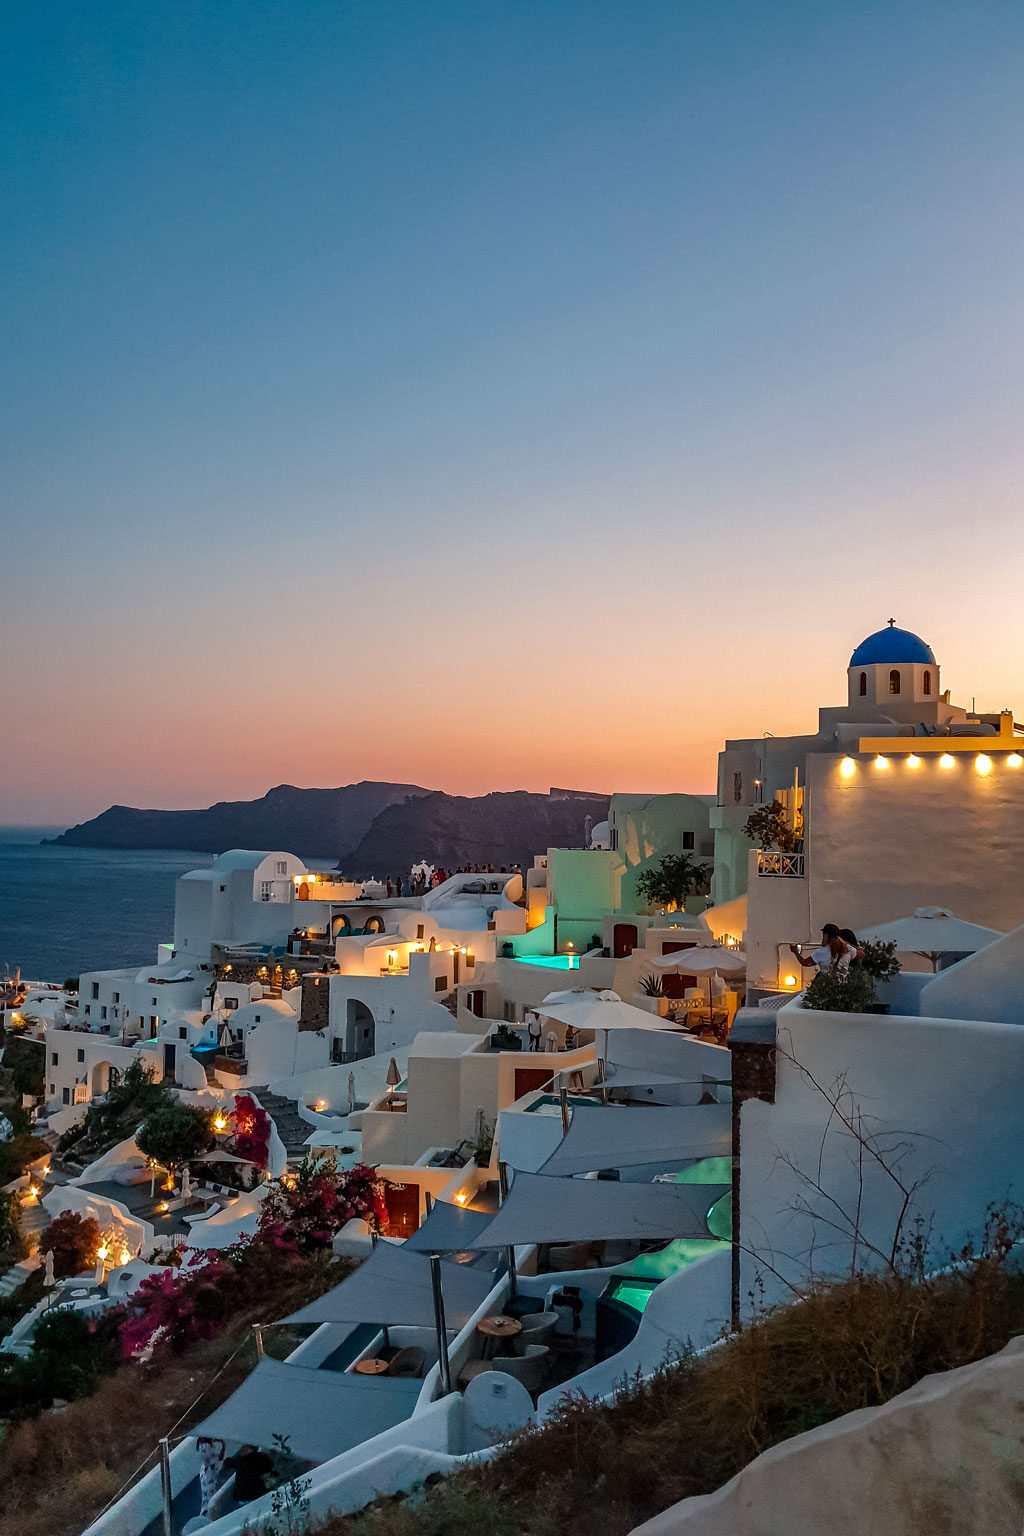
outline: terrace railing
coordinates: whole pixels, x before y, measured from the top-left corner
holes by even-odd
[[[805,873],[805,853],[786,853],[781,851],[760,849],[757,855],[757,876],[804,878]]]

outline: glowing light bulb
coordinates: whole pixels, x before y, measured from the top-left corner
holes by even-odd
[[[468,1201],[468,1193],[461,1191],[456,1194],[455,1199],[456,1203],[461,1206],[465,1206]]]
[[[1024,765],[1024,758],[1018,752],[1013,752],[1006,758],[1007,765],[1014,768],[1018,768]]]
[[[842,760],[839,766],[839,770],[842,777],[847,778],[852,777],[856,770],[856,765],[855,761],[852,757],[846,756]]]
[[[214,1116],[213,1125],[214,1131],[218,1133],[222,1133],[226,1130],[228,1123],[227,1117],[222,1111]]]
[[[97,1259],[104,1261],[108,1258],[108,1249],[105,1244],[97,1249]]]
[[[939,760],[939,765],[941,768],[948,769],[955,767],[955,760],[954,756],[948,753],[943,753]]]
[[[126,1246],[122,1246],[119,1256],[119,1261],[120,1265],[125,1265],[130,1262],[131,1256],[130,1250]]]
[[[906,766],[911,769],[915,769],[921,766],[921,759],[915,754],[910,754],[906,760]]]
[[[789,974],[784,977],[784,985],[788,987],[795,987],[797,983],[797,979],[795,975]]]
[[[993,764],[991,758],[985,754],[978,754],[975,760],[975,767],[979,775],[986,776],[991,772]]]
[[[887,769],[889,765],[889,761],[888,758],[878,753],[874,761],[874,766],[878,769]]]

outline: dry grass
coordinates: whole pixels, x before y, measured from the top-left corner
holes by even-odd
[[[0,1446],[0,1528],[21,1536],[77,1536],[134,1474],[146,1457],[144,1471],[154,1466],[157,1439],[173,1430],[177,1440],[232,1393],[256,1363],[251,1323],[285,1316],[340,1281],[344,1271],[325,1254],[323,1262],[311,1261],[256,1305],[235,1315],[226,1331],[215,1340],[195,1346],[186,1355],[142,1368],[130,1361],[102,1381],[94,1395],[14,1427]],[[279,1354],[274,1329],[267,1332],[268,1353]]]
[[[994,1352],[1024,1328],[1024,1280],[997,1259],[984,1261],[971,1272],[914,1284],[899,1277],[861,1277],[811,1294],[802,1304],[770,1313],[720,1349],[665,1369],[653,1381],[634,1385],[611,1407],[568,1397],[559,1416],[544,1429],[521,1433],[495,1461],[452,1478],[419,1501],[383,1502],[366,1513],[329,1522],[323,1536],[523,1536],[621,1536],[681,1498],[715,1490],[767,1447],[852,1410],[885,1402],[932,1372],[951,1369]]]

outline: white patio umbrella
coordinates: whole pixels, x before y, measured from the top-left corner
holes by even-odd
[[[859,930],[858,937],[874,941],[895,942],[899,953],[918,954],[930,960],[933,970],[938,970],[937,962],[942,955],[975,953],[1003,936],[1001,932],[956,918],[949,910],[941,907],[918,907],[912,916]]]
[[[745,974],[747,963],[746,953],[741,950],[717,945],[700,947],[670,953],[654,959],[652,963],[663,970],[673,970],[679,973],[706,977],[708,985],[708,1002],[709,1012],[713,1007],[713,980],[715,976],[740,975]]]
[[[663,1024],[641,1009],[626,1003],[613,991],[596,992],[580,990],[555,992],[547,995],[538,1008],[541,1015],[580,1029],[594,1030],[631,1029],[650,1030],[664,1028]]]

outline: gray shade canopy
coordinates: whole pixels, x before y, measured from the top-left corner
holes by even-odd
[[[420,1253],[439,1253],[465,1249],[470,1239],[478,1235],[491,1219],[491,1214],[463,1208],[445,1201],[435,1200],[431,1211],[416,1232],[405,1241],[403,1249]]]
[[[290,1453],[302,1460],[322,1463],[411,1417],[423,1383],[414,1379],[361,1377],[348,1373],[308,1368],[264,1358],[231,1397],[194,1429],[191,1433],[274,1450],[274,1436],[285,1438]]]
[[[435,1319],[429,1260],[424,1254],[382,1240],[355,1272],[335,1288],[285,1319],[292,1323],[365,1323],[433,1327]],[[452,1332],[462,1328],[495,1283],[492,1273],[452,1263],[441,1265],[446,1326]],[[470,1248],[476,1244],[460,1242],[459,1247]]]
[[[731,1147],[731,1106],[715,1104],[696,1106],[666,1107],[623,1107],[575,1109],[568,1132],[538,1172],[543,1175],[569,1175],[645,1164],[678,1162],[682,1159],[729,1155]]]
[[[623,1183],[615,1181],[564,1179],[519,1171],[502,1206],[478,1237],[465,1244],[466,1249],[501,1247],[509,1245],[573,1241],[642,1239],[667,1241],[679,1237],[708,1237],[706,1215],[711,1206],[731,1189],[727,1184],[685,1185]]]

